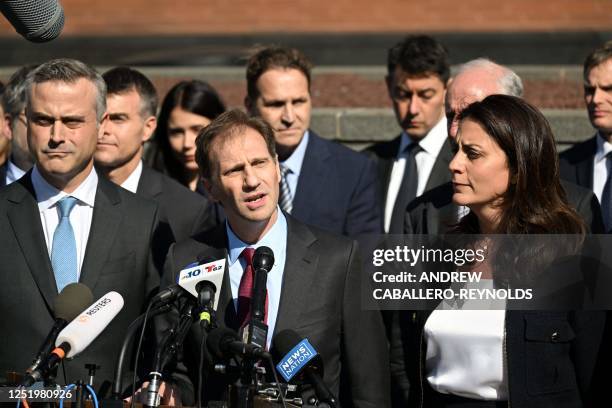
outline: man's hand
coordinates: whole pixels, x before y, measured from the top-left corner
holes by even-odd
[[[182,407],[182,402],[181,400],[179,388],[173,384],[162,382],[159,389],[159,394],[161,398],[160,404],[165,405],[178,407]],[[143,383],[141,387],[135,392],[135,402],[145,403],[149,381]],[[126,402],[131,402],[131,397],[125,399]]]

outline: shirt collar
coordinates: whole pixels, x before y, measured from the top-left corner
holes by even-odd
[[[37,198],[39,209],[43,211],[55,205],[58,201],[67,196],[75,197],[80,203],[89,206],[93,209],[98,182],[98,175],[93,167],[89,174],[83,182],[70,194],[59,190],[50,184],[44,179],[35,164],[33,169],[31,178],[33,187]]]
[[[595,163],[596,163],[604,159],[609,152],[612,151],[612,144],[606,140],[602,136],[598,131],[596,137],[596,151],[594,159]]]
[[[121,187],[135,194],[136,193],[140,177],[141,177],[143,166],[142,161],[139,161],[137,166],[134,170],[128,177],[121,185]]]
[[[228,244],[229,262],[230,266],[236,262],[244,249],[248,247],[256,248],[262,246],[267,246],[271,248],[274,253],[281,253],[280,251],[284,252],[286,247],[287,227],[286,218],[278,206],[277,207],[277,219],[269,231],[263,236],[261,240],[254,244],[249,245],[236,236],[226,219],[226,231],[228,239]]]
[[[418,143],[423,150],[424,151],[433,156],[437,156],[448,136],[447,123],[447,119],[444,115]],[[400,147],[398,153],[398,158],[405,156],[406,149],[414,142],[406,132],[402,131],[400,142]]]
[[[306,148],[308,144],[309,136],[309,132],[307,129],[300,142],[296,148],[292,153],[282,164],[288,168],[291,172],[297,176],[299,176],[303,161],[305,156]]]
[[[9,159],[7,162],[7,174],[9,178],[11,181],[15,181],[21,178],[25,173],[25,171],[18,167]]]

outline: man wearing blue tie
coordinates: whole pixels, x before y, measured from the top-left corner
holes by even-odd
[[[69,383],[87,379],[86,363],[100,366],[96,376],[96,385],[113,378],[114,362],[127,326],[141,312],[149,294],[158,284],[158,273],[153,267],[150,244],[157,227],[157,204],[139,198],[98,176],[93,166],[93,157],[102,122],[106,116],[106,86],[100,75],[90,67],[76,60],[58,59],[43,64],[28,74],[26,81],[26,106],[28,145],[35,163],[32,170],[0,192],[0,277],[0,310],[4,311],[0,324],[0,377],[8,371],[23,372],[29,365],[54,322],[53,306],[56,295],[69,283],[80,282],[89,287],[96,299],[113,290],[124,296],[125,304],[121,313],[90,347],[74,360],[65,363],[57,378],[58,383]]]

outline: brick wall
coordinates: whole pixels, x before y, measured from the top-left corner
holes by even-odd
[[[317,32],[385,32],[428,31],[498,31],[609,30],[612,26],[612,0],[507,0],[503,1],[477,0],[432,0],[428,2],[417,0],[300,0],[108,0],[101,1],[60,0],[65,10],[67,18],[64,35],[116,35],[241,33],[288,32],[300,33]],[[0,36],[16,35],[5,19],[0,19]]]

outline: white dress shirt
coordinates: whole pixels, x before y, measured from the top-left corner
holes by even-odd
[[[444,143],[448,139],[447,122],[446,117],[443,117],[428,133],[419,143],[421,150],[416,154],[415,158],[418,174],[418,182],[416,196],[422,195],[425,189],[437,157]],[[385,211],[385,232],[389,231],[394,206],[404,176],[407,158],[406,148],[414,142],[405,132],[401,133],[400,145],[397,157],[393,164],[387,192]]]
[[[32,172],[32,183],[37,199],[41,221],[49,256],[51,255],[53,236],[56,228],[59,222],[59,216],[57,202],[67,196],[71,196],[77,199],[76,204],[70,214],[70,220],[74,233],[76,242],[78,271],[77,272],[77,279],[79,279],[83,262],[92,220],[95,197],[98,183],[98,176],[93,168],[90,173],[84,181],[70,194],[64,192],[57,189],[46,181],[39,172],[35,165]]]
[[[470,306],[465,303],[462,310],[445,310],[444,301],[427,319],[424,329],[424,339],[426,346],[426,378],[431,387],[438,392],[479,400],[508,400],[507,376],[507,368],[504,356],[505,338],[505,310],[469,310]],[[482,288],[493,287],[492,281],[484,280],[474,287]],[[505,307],[505,301],[494,301],[498,307]]]
[[[602,195],[604,187],[608,174],[606,155],[612,150],[612,144],[603,138],[598,132],[596,136],[596,152],[594,157],[593,176],[593,190],[601,204]]]
[[[137,189],[140,177],[141,177],[143,166],[142,161],[140,161],[135,169],[121,185],[121,187],[135,194],[136,194]]]
[[[5,178],[6,185],[8,185],[16,181],[22,177],[26,172],[18,167],[10,160],[8,160],[7,163],[6,176],[6,180]]]

